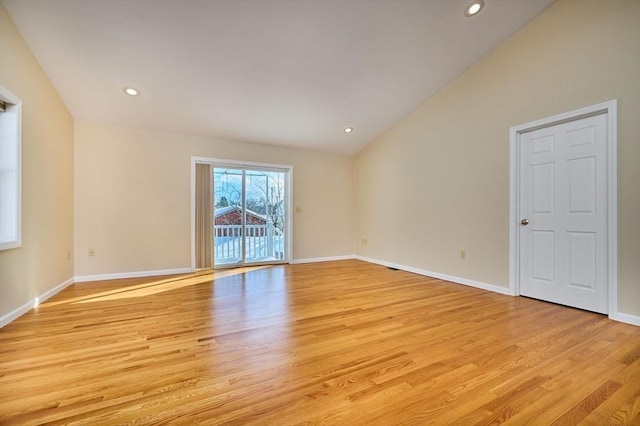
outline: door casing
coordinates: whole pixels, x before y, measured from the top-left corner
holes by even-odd
[[[196,226],[195,222],[196,208],[195,194],[196,190],[196,163],[202,163],[209,164],[213,166],[225,166],[243,168],[252,168],[279,169],[288,171],[288,177],[285,190],[286,196],[286,216],[287,214],[285,243],[287,256],[282,263],[291,263],[293,258],[293,219],[292,210],[293,188],[293,166],[276,164],[238,161],[205,157],[199,157],[193,156],[191,159],[191,210],[190,215],[191,219],[191,269],[196,271]],[[252,266],[256,266],[261,263],[252,263]]]
[[[617,321],[618,310],[617,253],[617,101],[615,99],[516,126],[510,127],[510,193],[509,236],[509,293],[513,295],[520,295],[520,267],[519,263],[520,241],[519,235],[520,205],[520,136],[526,132],[600,114],[607,114],[607,207],[607,213],[608,221],[607,225],[608,277],[608,317]]]

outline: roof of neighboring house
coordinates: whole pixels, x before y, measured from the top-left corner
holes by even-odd
[[[214,212],[214,218],[217,217],[224,215],[235,210],[241,212],[243,208],[236,206],[228,206],[220,208],[216,208]],[[247,213],[253,216],[257,217],[266,221],[267,219],[265,216],[255,212],[248,209],[247,208]]]

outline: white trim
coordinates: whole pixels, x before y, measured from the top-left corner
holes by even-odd
[[[0,329],[16,319],[47,300],[75,282],[73,277],[69,279],[49,290],[10,312],[0,317]]]
[[[465,278],[458,277],[440,273],[402,265],[371,258],[360,256],[355,256],[356,259],[397,269],[447,281],[497,293],[505,295],[512,295],[509,288],[487,283],[477,281]]]
[[[638,326],[640,326],[640,316],[637,316],[618,312],[614,315],[609,315],[609,318],[613,320],[633,325]]]
[[[350,260],[358,258],[354,255],[342,255],[340,256],[335,256],[323,257],[311,258],[293,259],[288,263],[293,264],[302,264],[309,263],[324,262],[331,261]]]
[[[609,287],[609,317],[613,319],[613,317],[619,318],[620,314],[618,311],[618,228],[617,221],[618,217],[617,196],[617,106],[617,100],[613,100],[606,103],[608,116],[607,124],[608,128],[608,206],[607,219],[608,217],[608,251],[609,255],[608,259]]]
[[[617,101],[615,99],[516,126],[510,127],[510,200],[509,223],[509,290],[511,294],[519,295],[519,264],[517,256],[519,244],[518,222],[519,218],[519,188],[520,184],[519,179],[520,168],[519,161],[520,156],[519,145],[520,135],[526,132],[600,114],[607,114],[608,144],[607,156],[608,160],[608,200],[607,204],[608,232],[608,312],[609,318],[620,321],[619,317],[632,317],[618,312],[618,282],[617,271],[618,267],[617,244],[617,218],[618,214],[617,205]]]
[[[15,193],[12,197],[15,204],[10,207],[15,207],[15,238],[4,242],[0,242],[0,250],[6,250],[22,247],[22,100],[0,84],[0,98],[11,105],[4,114],[3,120],[7,126],[3,126],[2,137],[15,143],[15,149],[16,151],[14,159],[16,168],[15,179]],[[3,215],[0,211],[0,222]]]
[[[111,280],[118,279],[133,278],[148,277],[164,275],[172,275],[193,273],[196,270],[192,268],[180,268],[176,269],[157,270],[149,271],[145,271],[122,273],[104,274],[80,276],[75,277],[75,282],[80,283],[94,281]]]
[[[221,159],[206,157],[192,156],[191,159],[192,163],[199,163],[210,164],[219,166],[240,167],[247,167],[249,168],[256,167],[268,169],[281,169],[288,170],[294,167],[290,165],[275,164],[273,163],[247,162],[248,161],[240,161],[225,159]]]
[[[285,202],[286,218],[287,226],[286,224],[287,233],[285,236],[285,251],[287,255],[286,259],[289,263],[293,257],[293,231],[294,227],[293,225],[294,221],[293,196],[293,191],[294,169],[292,165],[289,168],[288,178],[285,182],[285,191],[286,195]]]
[[[196,211],[196,164],[199,162],[195,160],[196,157],[191,157],[191,180],[190,199],[191,209],[190,216],[191,250],[190,256],[191,260],[191,269],[196,270],[196,223],[195,219]]]
[[[191,228],[191,266],[192,270],[196,269],[195,217],[195,197],[196,163],[209,164],[212,166],[225,166],[241,168],[258,168],[269,171],[287,171],[287,178],[285,182],[285,191],[286,197],[285,201],[286,219],[285,250],[288,256],[280,263],[293,263],[293,228],[293,189],[294,169],[293,165],[288,165],[230,160],[195,156],[191,156],[191,212],[190,216]]]

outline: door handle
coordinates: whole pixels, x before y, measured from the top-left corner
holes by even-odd
[[[520,223],[521,223],[522,226],[525,226],[529,224],[529,220],[525,218],[526,219],[522,219]]]

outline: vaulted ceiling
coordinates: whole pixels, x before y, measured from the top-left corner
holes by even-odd
[[[109,123],[117,125],[353,155],[429,98],[554,2],[551,0],[486,0],[483,10],[475,17],[464,17],[465,0],[0,0],[76,120]],[[141,96],[129,97],[122,92],[127,85],[141,89]],[[355,130],[348,134],[342,130],[349,126]]]

